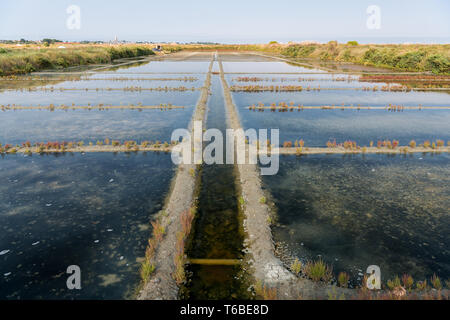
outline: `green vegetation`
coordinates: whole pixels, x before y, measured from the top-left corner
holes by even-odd
[[[185,254],[185,250],[188,239],[191,232],[192,227],[195,216],[197,211],[196,207],[191,207],[190,209],[183,211],[180,217],[181,223],[181,230],[177,234],[176,248],[176,252],[173,259],[175,266],[175,270],[172,275],[177,284],[180,285],[186,280],[186,277],[184,268],[186,261]]]
[[[300,58],[305,57],[347,62],[353,62],[361,64],[388,68],[405,71],[430,71],[436,74],[450,74],[450,45],[435,45],[431,46],[409,45],[358,45],[357,42],[350,41],[345,45],[341,45],[331,42],[326,45],[294,45],[283,49],[280,53],[285,56],[293,58]]]
[[[319,281],[323,281],[327,283],[331,280],[333,276],[332,271],[332,267],[326,264],[323,260],[319,259],[318,261],[310,262],[309,262],[305,265],[304,270],[305,274],[312,280],[317,282]]]
[[[143,283],[147,283],[150,278],[151,274],[154,272],[155,268],[155,266],[147,260],[145,260],[143,264],[142,263],[140,271],[141,279],[145,282]]]
[[[442,288],[442,284],[440,278],[434,274],[431,279],[431,284],[433,285],[434,289],[439,290],[443,289]]]
[[[301,272],[302,268],[302,264],[298,259],[297,257],[294,262],[291,265],[291,270],[297,275]]]
[[[350,41],[345,44],[340,44],[335,41],[331,41],[326,44],[313,43],[305,44],[277,44],[272,42],[268,44],[258,45],[186,45],[182,46],[182,50],[209,51],[221,50],[232,51],[253,51],[284,56],[288,58],[308,58],[326,60],[330,60],[340,62],[351,62],[359,64],[387,68],[404,71],[423,72],[427,71],[436,74],[450,74],[450,44],[435,44],[431,45],[417,44],[412,45],[408,44],[382,44],[378,45],[372,44],[359,44],[355,41]],[[167,46],[164,50],[168,50]]]
[[[293,58],[302,57],[307,57],[311,55],[316,49],[316,45],[307,45],[303,46],[290,46],[285,49],[282,50],[281,53],[282,54],[289,57],[295,57]]]
[[[268,300],[277,300],[278,297],[277,290],[275,287],[272,288],[267,285],[262,283],[261,281],[257,281],[254,286],[254,289],[256,294],[259,299]]]
[[[27,73],[47,69],[62,68],[81,65],[109,63],[115,59],[124,58],[129,58],[146,55],[152,55],[156,54],[148,46],[125,45],[127,46],[82,46],[64,49],[52,48],[39,49],[35,48],[16,49],[8,48],[0,48],[0,75],[26,74]]]
[[[348,283],[350,278],[348,274],[345,272],[340,272],[338,276],[338,282],[340,287],[344,287],[344,288],[348,287]]]

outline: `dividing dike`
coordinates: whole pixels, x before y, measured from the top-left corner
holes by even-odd
[[[247,256],[245,260],[249,261],[254,284],[261,288],[275,288],[277,299],[327,299],[330,291],[339,296],[350,296],[355,294],[351,290],[340,288],[335,286],[316,283],[304,278],[299,278],[289,271],[275,255],[275,246],[273,241],[270,223],[273,213],[265,201],[260,201],[263,197],[268,198],[262,189],[262,183],[258,166],[253,164],[236,164],[238,177],[237,181],[239,190],[241,190],[241,204],[244,217],[243,224],[247,237],[244,241],[245,249]],[[233,102],[230,90],[224,74],[222,63],[219,56],[218,60],[227,116],[228,127],[236,130],[242,128],[236,107]]]
[[[172,182],[171,189],[166,200],[166,204],[163,210],[158,214],[157,218],[163,231],[164,236],[156,249],[151,261],[155,269],[148,280],[144,284],[138,294],[137,299],[142,300],[177,300],[179,296],[179,288],[174,276],[177,270],[175,262],[177,237],[182,231],[182,214],[193,207],[195,207],[195,195],[198,185],[199,166],[195,164],[186,165],[181,163],[177,169],[176,174]],[[204,122],[211,83],[212,68],[214,61],[214,56],[212,56],[208,71],[204,84],[189,127],[190,131],[193,132],[193,125],[194,121],[200,121]]]
[[[198,208],[191,233],[191,237],[186,249],[188,263],[186,267],[187,280],[180,292],[181,299],[198,300],[209,300],[250,299],[252,295],[245,271],[246,266],[243,260],[245,256],[243,242],[245,237],[242,225],[242,215],[239,209],[238,202],[239,192],[235,183],[236,172],[234,164],[222,164],[218,163],[210,164],[204,163],[201,170],[201,180],[198,197]],[[224,137],[226,128],[224,100],[222,94],[221,82],[218,75],[214,74],[212,78],[211,95],[208,104],[206,127],[219,130]],[[224,144],[221,151],[225,154]]]

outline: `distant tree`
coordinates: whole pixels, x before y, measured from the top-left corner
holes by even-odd
[[[269,45],[275,44],[278,44],[278,42],[276,41],[271,41],[270,40]]]
[[[55,39],[47,38],[45,38],[41,41],[43,42],[45,46],[49,46],[51,44],[58,42],[62,42],[62,41]]]
[[[348,40],[347,45],[356,46],[358,45],[358,42],[356,41],[349,41]]]

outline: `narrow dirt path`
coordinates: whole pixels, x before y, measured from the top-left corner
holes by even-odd
[[[155,266],[155,270],[150,279],[139,293],[138,300],[174,300],[178,299],[178,287],[172,275],[175,270],[174,258],[176,251],[177,234],[181,231],[181,223],[180,219],[182,212],[190,209],[193,204],[195,195],[197,174],[197,165],[193,164],[186,165],[182,164],[178,166],[175,178],[174,177],[167,201],[161,217],[161,223],[165,230],[165,235],[156,251],[154,258],[152,259]],[[212,59],[209,66],[204,85],[201,90],[201,94],[191,121],[190,128],[192,133],[194,121],[204,121],[211,82],[212,67],[215,60]]]

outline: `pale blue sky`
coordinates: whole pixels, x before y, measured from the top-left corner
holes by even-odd
[[[364,42],[416,42],[450,42],[450,0],[339,0],[310,0],[306,1],[296,0],[181,0],[167,0],[163,1],[135,0],[122,1],[110,0],[0,0],[0,39],[40,39],[47,37],[69,40],[110,40],[116,36],[120,39],[135,41],[141,40],[156,41],[213,41],[230,43],[249,42],[255,43],[273,40],[284,41],[318,40],[323,41],[335,39],[342,41],[354,39]],[[81,30],[69,30],[66,26],[67,17],[66,8],[72,4],[79,5],[81,9]],[[367,15],[366,10],[369,5],[378,5],[381,9],[381,30],[369,30],[366,26]]]

